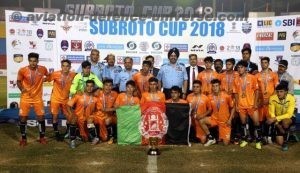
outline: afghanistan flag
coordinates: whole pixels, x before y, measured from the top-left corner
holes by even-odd
[[[191,122],[190,113],[190,109],[189,104],[175,103],[166,103],[166,115],[168,119],[169,123],[168,130],[166,136],[166,143],[169,144],[189,144],[189,137]]]
[[[139,127],[141,119],[141,112],[140,107],[139,105],[135,105],[133,106],[122,106],[120,107],[116,110],[117,114],[117,138],[118,144],[130,144],[137,145],[141,144],[141,135],[139,129]]]

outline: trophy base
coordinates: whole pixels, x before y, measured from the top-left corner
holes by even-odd
[[[153,155],[151,156],[159,155],[162,153],[158,150],[160,149],[154,148],[150,148],[148,151],[148,155]]]

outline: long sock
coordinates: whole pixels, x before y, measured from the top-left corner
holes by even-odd
[[[58,131],[58,123],[56,122],[57,123],[53,123],[53,128],[55,133],[59,132]]]
[[[256,142],[260,142],[262,138],[262,131],[261,126],[254,126],[255,135],[256,139]]]
[[[65,134],[69,133],[70,125],[70,123],[68,123],[66,124],[67,128],[65,133],[67,133]]]
[[[108,137],[109,138],[113,137],[113,130],[112,125],[109,125],[108,127],[107,125]]]
[[[70,124],[69,125],[69,135],[71,140],[75,140],[76,138],[76,125]]]
[[[43,138],[45,135],[45,120],[41,121],[39,121],[39,128],[40,138]]]
[[[272,125],[267,125],[267,135],[268,137],[272,137],[274,132],[274,123],[270,124]]]
[[[20,131],[22,138],[22,139],[26,140],[27,138],[26,134],[27,124],[26,122],[19,122]]]
[[[284,128],[285,134],[284,132],[283,139],[284,137],[284,142],[288,142],[289,135],[290,133],[289,132],[289,128]]]
[[[241,124],[242,132],[242,139],[245,140],[247,139],[247,128],[246,124]]]
[[[117,138],[117,126],[118,125],[114,124],[112,126],[112,135],[116,140]]]
[[[100,133],[99,135],[100,128],[99,124],[95,124],[96,134],[99,139],[100,137]]]
[[[95,138],[97,136],[95,127],[91,127],[93,128],[88,128],[89,136],[90,134],[91,139]]]

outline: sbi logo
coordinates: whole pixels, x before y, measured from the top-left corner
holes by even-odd
[[[294,19],[283,19],[285,20],[280,21],[282,20],[276,20],[275,22],[275,26],[279,27],[280,26],[294,26],[296,22],[296,20]]]

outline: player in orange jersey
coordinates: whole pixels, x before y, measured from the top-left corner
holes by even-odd
[[[128,105],[138,105],[140,103],[140,99],[139,98],[134,96],[134,91],[135,93],[136,87],[135,82],[132,80],[130,80],[126,82],[126,92],[124,93],[120,93],[117,98],[115,102],[115,108],[117,108],[121,106]]]
[[[200,123],[199,121],[207,116],[211,113],[211,108],[210,103],[207,96],[201,93],[201,81],[197,80],[196,79],[193,83],[193,93],[189,94],[187,98],[188,103],[190,103],[192,108],[192,124],[196,132],[196,136],[198,140],[199,139],[201,143],[205,143],[206,141],[206,135],[202,128],[201,129]]]
[[[204,59],[205,66],[205,70],[199,73],[197,79],[201,81],[202,85],[202,86],[201,90],[204,95],[208,95],[211,94],[211,83],[210,83],[212,79],[219,79],[219,74],[212,69],[213,59],[211,56],[209,56]]]
[[[89,133],[93,141],[97,140],[96,136],[95,127],[92,123],[87,123],[87,120],[95,113],[97,104],[97,98],[93,95],[93,91],[95,84],[96,83],[92,80],[87,80],[85,84],[85,89],[83,94],[79,93],[74,95],[67,103],[68,107],[67,108],[69,116],[70,114],[71,119],[70,130],[69,129],[70,135],[69,133],[70,139],[70,146],[71,148],[75,148],[76,130],[76,123],[78,127],[80,132],[81,138],[85,141],[87,141],[88,137],[88,133]],[[71,108],[75,106],[74,110]]]
[[[171,99],[166,100],[166,103],[189,103],[185,100],[180,98],[181,93],[181,89],[177,86],[173,86],[172,88],[171,86]]]
[[[232,95],[233,95],[232,90],[233,92],[233,83],[235,79],[236,78],[237,78],[239,74],[235,71],[233,70],[235,63],[235,59],[233,58],[228,58],[230,59],[226,59],[226,70],[221,74],[220,75],[221,86],[221,90],[226,92],[227,94]]]
[[[148,80],[154,76],[150,73],[150,69],[152,65],[150,61],[145,61],[147,60],[143,61],[142,68],[140,71],[133,75],[132,79],[134,80],[137,86],[138,91],[138,95],[141,96],[144,92],[148,92],[149,90],[149,84]]]
[[[111,79],[105,79],[103,82],[104,86],[102,91],[100,91],[99,95],[96,97],[98,98],[97,111],[93,118],[94,123],[99,126],[99,135],[102,141],[108,141],[109,144],[112,144],[116,138],[117,133],[116,129],[117,117],[116,119],[115,109],[114,105],[118,94],[117,92],[112,90],[113,88],[113,80]]]
[[[258,109],[258,86],[256,77],[252,75],[247,73],[247,65],[248,65],[247,61],[242,60],[238,62],[237,67],[239,75],[239,77],[235,79],[233,93],[235,94],[236,108],[237,112],[239,112],[240,120],[241,118],[242,130],[242,140],[240,144],[240,147],[244,147],[248,144],[247,137],[249,134],[248,124],[247,120],[248,116],[252,119],[254,126],[254,131],[256,139],[256,147],[257,149],[261,149],[261,129],[259,123],[259,117],[257,107]]]
[[[61,69],[60,71],[56,71],[50,74],[48,82],[49,81],[53,81],[53,87],[50,102],[50,111],[52,115],[52,119],[53,127],[55,135],[57,141],[61,140],[58,128],[58,118],[59,108],[65,116],[67,121],[67,131],[68,133],[70,118],[67,111],[67,103],[69,99],[70,88],[74,77],[76,75],[75,73],[70,71],[71,67],[71,61],[66,59],[61,61]]]
[[[212,113],[210,117],[206,117],[200,120],[200,124],[202,128],[207,136],[207,142],[203,145],[205,146],[209,146],[216,143],[216,140],[210,133],[208,126],[211,127],[218,126],[219,132],[219,139],[223,140],[224,145],[228,145],[230,141],[231,131],[231,122],[233,117],[235,113],[234,105],[233,102],[232,97],[225,92],[221,92],[220,85],[221,85],[221,81],[217,79],[214,79],[211,81],[213,93],[209,97],[210,104],[212,108]]]
[[[142,95],[141,102],[139,103],[143,104],[143,103],[152,101],[163,102],[164,104],[165,100],[165,96],[163,92],[162,94],[162,92],[158,90],[158,79],[154,77],[152,77],[148,80],[149,84],[149,92],[144,92]]]
[[[26,129],[28,116],[31,107],[33,107],[39,124],[39,131],[40,135],[39,142],[42,144],[47,144],[45,137],[44,139],[45,134],[45,130],[44,107],[42,95],[43,95],[43,82],[48,75],[48,72],[46,67],[38,65],[39,59],[39,54],[35,53],[29,53],[28,56],[29,65],[19,69],[17,79],[17,85],[21,92],[20,101],[20,108],[19,113],[20,119],[19,123],[21,135],[22,137],[20,141],[20,146],[24,146],[27,145]]]

